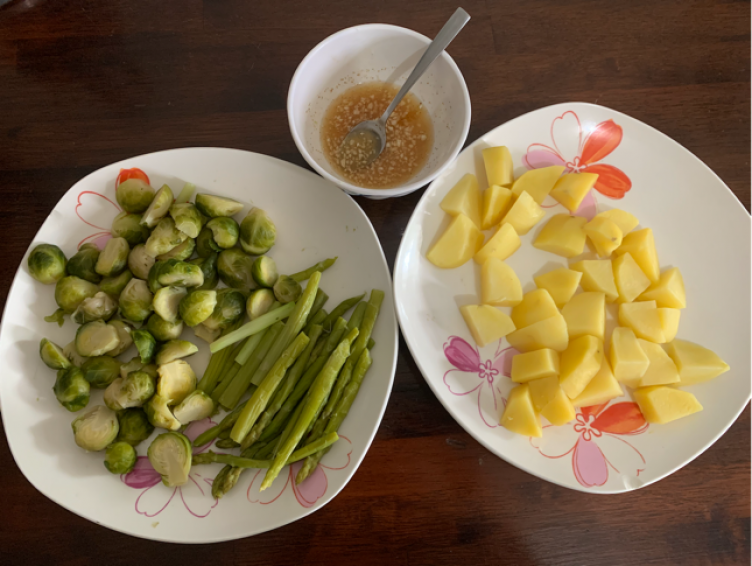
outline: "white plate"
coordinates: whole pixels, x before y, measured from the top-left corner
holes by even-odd
[[[619,112],[591,104],[567,103],[536,110],[498,127],[465,149],[452,169],[430,184],[408,223],[395,265],[394,282],[398,316],[407,344],[430,387],[458,423],[488,449],[519,468],[559,485],[591,493],[619,493],[648,485],[681,468],[708,448],[734,421],[750,399],[750,217],[729,189],[710,169],[683,147],[654,129]],[[471,261],[455,270],[438,270],[424,256],[446,218],[438,204],[451,187],[468,171],[476,174],[482,188],[487,184],[480,150],[497,144],[510,147],[518,176],[526,170],[523,158],[532,166],[563,164],[599,172],[602,191],[616,194],[631,183],[631,188],[619,201],[594,191],[577,213],[591,216],[597,209],[624,208],[654,230],[661,266],[680,266],[687,288],[688,308],[682,311],[679,336],[711,348],[729,363],[732,370],[713,381],[690,388],[705,408],[701,413],[663,426],[644,426],[639,410],[628,397],[611,401],[606,407],[578,409],[577,420],[565,426],[546,428],[542,439],[527,439],[496,425],[506,397],[512,386],[508,370],[511,355],[505,340],[477,351],[456,305],[478,302],[480,269]],[[525,292],[534,288],[532,277],[568,262],[561,257],[534,249],[530,244],[546,219],[523,238],[522,248],[507,261],[520,277]],[[552,207],[546,218],[566,210],[550,198],[543,205]]]
[[[164,541],[191,543],[214,542],[244,537],[277,528],[305,516],[327,504],[345,486],[361,462],[380,423],[392,385],[397,353],[397,330],[389,272],[380,244],[368,218],[353,200],[329,182],[301,168],[267,156],[235,150],[212,148],[189,148],[138,156],[96,171],[73,186],[59,202],[34,239],[31,247],[44,242],[57,243],[70,258],[80,241],[105,237],[118,208],[115,204],[115,180],[120,167],[138,167],[147,172],[156,188],[165,183],[178,190],[188,181],[197,184],[198,190],[223,195],[266,209],[278,227],[278,238],[272,254],[282,273],[296,271],[327,257],[339,256],[337,263],[322,275],[321,287],[329,294],[328,310],[345,298],[377,287],[387,293],[374,333],[373,365],[341,430],[342,439],[324,459],[316,472],[298,488],[285,468],[271,487],[259,495],[257,470],[247,471],[232,492],[217,502],[210,496],[210,481],[222,467],[215,465],[195,467],[187,485],[173,490],[160,484],[149,466],[122,479],[105,471],[102,453],[85,453],[74,444],[70,423],[76,417],[59,406],[51,390],[56,375],[39,360],[38,345],[43,336],[63,346],[71,340],[76,326],[68,319],[63,329],[42,320],[56,309],[52,286],[43,286],[28,275],[25,256],[8,296],[0,336],[0,357],[5,361],[0,393],[5,430],[15,460],[29,481],[47,497],[89,520],[135,536]],[[208,346],[186,329],[184,337],[200,345],[200,352],[188,360],[200,376],[208,360]],[[101,391],[92,394],[90,405],[101,404]],[[139,456],[144,456],[149,440],[138,446]],[[136,354],[133,349],[120,357],[126,360]],[[236,217],[243,218],[248,207]]]

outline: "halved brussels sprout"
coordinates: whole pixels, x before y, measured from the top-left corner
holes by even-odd
[[[202,324],[193,327],[195,336],[209,343],[211,343],[218,338],[222,331],[219,329],[210,329]]]
[[[212,254],[218,253],[223,249],[218,246],[214,240],[212,231],[208,228],[204,227],[199,234],[196,240],[196,252],[199,257],[208,257]]]
[[[203,282],[203,273],[200,267],[194,264],[174,259],[170,259],[161,263],[156,277],[160,286],[193,287],[200,286]]]
[[[120,377],[125,379],[129,373],[136,371],[144,371],[156,379],[158,375],[157,372],[157,368],[155,364],[144,364],[137,355],[127,363],[120,365]]]
[[[83,324],[97,320],[102,320],[107,321],[114,315],[117,309],[117,303],[111,296],[104,292],[100,291],[92,297],[83,300],[71,316],[72,320],[78,324]]]
[[[117,411],[128,408],[139,407],[143,406],[154,394],[155,390],[155,378],[143,371],[139,370],[128,373],[125,379],[121,377],[116,378],[106,389],[104,395],[104,402],[111,409]]]
[[[284,304],[289,302],[293,302],[298,300],[302,293],[302,288],[299,282],[288,276],[282,274],[278,279],[273,288],[274,294],[278,301]]]
[[[220,252],[217,262],[217,269],[219,277],[227,286],[247,292],[256,288],[256,284],[252,275],[252,271],[253,259],[249,256],[239,249],[229,249]]]
[[[195,198],[195,204],[201,213],[211,218],[220,217],[229,217],[234,215],[243,209],[243,204],[232,199],[203,193],[198,193]]]
[[[180,316],[185,323],[192,327],[204,322],[212,313],[217,303],[217,292],[213,290],[193,290],[180,301],[179,310]]]
[[[147,280],[148,286],[150,290],[153,294],[163,287],[158,280],[159,275],[164,265],[166,264],[167,260],[163,261],[157,260],[151,268],[149,272]]]
[[[74,366],[67,369],[58,370],[56,379],[53,390],[57,399],[62,406],[71,412],[75,412],[83,408],[88,404],[90,396],[90,384],[84,377],[82,370]]]
[[[118,414],[119,430],[117,437],[117,442],[126,442],[132,446],[136,446],[151,435],[154,430],[154,426],[149,421],[143,409],[141,408],[128,408]]]
[[[123,211],[116,216],[112,223],[111,232],[113,238],[123,237],[131,247],[146,241],[149,235],[149,231],[147,227],[141,224],[142,218],[141,214],[133,214]]]
[[[159,365],[168,364],[168,363],[178,359],[190,356],[198,352],[198,347],[194,344],[185,340],[176,339],[167,342],[163,344],[156,356],[156,363]]]
[[[229,217],[219,217],[210,219],[205,226],[211,230],[214,242],[221,248],[226,249],[232,248],[237,243],[239,236],[239,227],[237,222],[233,219]]]
[[[219,279],[216,267],[218,257],[218,253],[213,253],[206,257],[199,257],[189,261],[189,263],[199,266],[203,274],[204,278],[203,284],[197,287],[197,289],[206,290],[210,290],[215,289],[218,283]]]
[[[181,301],[188,293],[186,287],[171,286],[160,288],[154,296],[153,304],[154,312],[168,322],[174,322],[178,319],[179,309],[179,305]]]
[[[262,287],[272,288],[276,282],[279,276],[276,263],[271,257],[265,256],[260,256],[255,259],[252,268],[252,275],[257,284]]]
[[[100,253],[99,247],[92,243],[86,243],[81,245],[77,253],[72,256],[68,262],[66,268],[67,273],[93,283],[99,283],[101,276],[94,270]]]
[[[40,244],[35,247],[28,256],[27,262],[30,275],[38,281],[44,284],[50,284],[57,283],[65,276],[67,260],[63,252],[58,246],[49,244]]]
[[[174,416],[182,425],[186,425],[191,422],[203,419],[209,417],[213,413],[215,405],[212,399],[204,392],[200,390],[195,390],[184,399],[173,411]]]
[[[264,254],[270,250],[274,244],[276,239],[276,227],[265,211],[259,208],[252,208],[240,224],[240,243],[243,250],[250,254],[256,255],[260,255]]]
[[[119,378],[120,374],[121,363],[117,359],[104,355],[87,359],[84,363],[81,368],[84,377],[89,384],[93,387],[103,389],[110,385],[115,379]]]
[[[123,442],[116,442],[107,447],[105,455],[104,464],[107,470],[113,474],[125,474],[131,471],[134,467],[137,460],[136,450],[129,443]]]
[[[149,316],[153,309],[152,304],[153,296],[146,282],[140,279],[134,279],[130,280],[120,295],[119,302],[120,312],[124,318],[134,322],[141,322]]]
[[[108,324],[116,329],[121,343],[114,349],[108,352],[107,355],[113,357],[118,356],[124,352],[133,344],[133,340],[132,336],[133,328],[121,320],[111,320]]]
[[[78,328],[76,335],[76,348],[79,354],[86,357],[99,356],[109,352],[119,346],[120,342],[117,329],[100,320],[87,323]]]
[[[142,216],[141,223],[150,229],[157,225],[160,220],[167,215],[168,211],[174,200],[174,196],[169,186],[164,184],[157,192],[149,206]]]
[[[58,281],[55,288],[55,300],[59,307],[67,314],[72,314],[84,299],[92,297],[99,291],[97,285],[75,276],[66,276]]]
[[[155,471],[161,475],[162,483],[168,487],[174,487],[182,485],[188,481],[192,460],[192,449],[190,440],[183,435],[175,432],[169,432],[158,435],[152,442],[147,451],[148,459]]]
[[[262,315],[267,313],[276,299],[272,290],[264,288],[253,291],[247,299],[246,309],[249,319],[252,320]]]
[[[144,410],[150,423],[155,427],[163,428],[168,430],[175,431],[179,430],[181,426],[180,422],[173,415],[168,405],[168,399],[156,394],[144,405]]]
[[[99,451],[105,449],[116,438],[119,431],[119,425],[116,413],[105,406],[100,405],[94,407],[82,415],[75,419],[72,423],[72,427],[76,444],[80,447],[88,451]]]
[[[148,209],[155,196],[155,191],[149,184],[139,179],[131,178],[120,183],[116,190],[116,200],[123,210],[130,213],[142,213]]]
[[[146,253],[146,249],[144,244],[137,244],[130,252],[128,258],[128,268],[136,278],[147,280],[151,269],[155,263],[155,258]]]
[[[196,238],[205,222],[205,219],[198,210],[193,203],[176,203],[171,206],[169,212],[174,221],[177,228],[182,232],[192,238]]]
[[[175,405],[179,403],[192,392],[196,389],[197,379],[195,374],[190,365],[184,360],[178,359],[158,367],[159,380],[157,386],[157,394],[167,400],[168,405]]]
[[[109,277],[117,275],[125,269],[130,248],[125,238],[118,237],[109,240],[100,254],[95,267],[95,271],[103,277]]]
[[[129,269],[126,269],[118,275],[104,278],[100,283],[100,290],[112,296],[118,297],[133,277],[133,275]]]
[[[72,365],[80,368],[86,362],[87,358],[83,356],[76,350],[75,339],[72,341],[63,348],[63,352],[66,357],[71,361]]]
[[[181,260],[186,260],[191,257],[196,247],[196,241],[190,237],[181,244],[170,251],[157,257],[158,260],[165,260],[172,259]]]
[[[162,317],[155,313],[148,319],[146,327],[147,329],[158,342],[166,342],[170,340],[179,338],[183,330],[183,321],[179,319],[174,322],[170,322],[163,319]]]
[[[50,368],[56,370],[62,370],[70,368],[72,364],[65,354],[63,349],[54,343],[43,337],[40,344],[40,356],[43,362]]]
[[[174,221],[171,217],[164,217],[156,226],[147,240],[145,244],[146,253],[154,257],[167,253],[184,242],[189,237],[177,228]]]
[[[145,364],[150,364],[153,360],[156,349],[156,340],[147,329],[139,329],[133,331],[131,335],[133,341],[139,353],[141,362]]]
[[[237,290],[226,288],[216,291],[216,304],[212,313],[202,324],[210,329],[224,329],[233,324],[244,315],[246,300],[244,294]]]

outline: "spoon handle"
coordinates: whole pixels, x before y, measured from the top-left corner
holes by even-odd
[[[463,8],[458,8],[432,41],[415,67],[408,77],[395,97],[379,120],[381,122],[385,124],[393,111],[406,94],[424,73],[435,59],[440,55],[457,35],[470,19],[469,15]]]

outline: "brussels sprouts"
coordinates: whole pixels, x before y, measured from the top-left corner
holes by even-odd
[[[196,238],[205,222],[205,219],[198,210],[193,203],[176,203],[171,206],[169,212],[174,221],[177,228],[182,232],[191,238]]]
[[[229,217],[239,212],[243,209],[243,204],[239,202],[229,198],[206,194],[198,193],[195,198],[195,205],[202,214],[211,218],[220,217]]]
[[[214,240],[212,231],[208,228],[204,227],[199,234],[196,240],[196,252],[199,257],[208,257],[221,251],[223,249],[218,246]]]
[[[183,360],[179,359],[162,365],[158,367],[159,380],[157,386],[157,393],[163,398],[167,400],[168,405],[175,405],[179,403],[192,392],[196,389],[197,379],[195,374],[190,365]]]
[[[252,269],[253,259],[242,251],[238,249],[230,249],[220,252],[217,262],[217,269],[219,277],[227,286],[235,288],[245,292],[248,292],[257,287],[252,275]]]
[[[278,301],[284,304],[290,302],[297,301],[302,293],[302,288],[299,282],[288,276],[282,274],[278,279],[273,288],[274,294]]]
[[[212,219],[206,223],[206,227],[211,230],[214,242],[221,248],[226,249],[232,248],[237,243],[239,235],[239,227],[237,222],[233,219],[229,217],[218,217]]]
[[[129,443],[123,442],[116,442],[107,447],[105,455],[104,464],[107,470],[113,474],[125,474],[129,472],[134,468],[137,458],[135,449]]]
[[[272,288],[276,282],[279,276],[278,273],[276,263],[273,259],[267,256],[260,256],[254,260],[252,267],[252,275],[257,284],[263,287]]]
[[[87,323],[78,328],[76,335],[76,348],[79,354],[86,357],[99,356],[109,352],[119,346],[120,342],[117,329],[100,320]]]
[[[126,212],[121,212],[115,218],[112,223],[111,232],[113,238],[124,238],[131,247],[146,241],[149,235],[149,231],[147,227],[141,224],[142,216],[138,214],[130,214]]]
[[[174,259],[169,259],[160,264],[156,277],[157,281],[160,286],[195,287],[200,286],[203,282],[203,273],[200,267],[194,264]]]
[[[101,276],[94,270],[100,253],[99,247],[92,243],[85,243],[79,248],[78,252],[71,257],[67,264],[66,269],[68,275],[72,275],[93,283],[99,283]]]
[[[182,485],[188,481],[192,460],[192,450],[190,440],[183,435],[175,432],[169,432],[158,435],[152,442],[147,451],[148,459],[155,471],[161,475],[162,483],[168,487],[174,487]]]
[[[165,217],[158,223],[145,243],[146,252],[153,257],[167,253],[184,242],[189,237],[177,228],[173,219],[169,217]]]
[[[136,278],[130,280],[120,295],[119,301],[120,311],[123,317],[134,322],[141,322],[146,319],[153,310],[152,305],[153,296],[148,287],[147,282]]]
[[[252,208],[240,224],[240,243],[243,250],[250,254],[257,255],[265,254],[271,249],[275,242],[276,236],[276,227],[265,211],[259,208]]]
[[[168,211],[174,200],[174,196],[169,186],[164,184],[157,192],[154,198],[147,209],[142,216],[141,223],[150,229],[157,225],[160,220],[167,215]]]
[[[214,402],[206,393],[200,390],[195,390],[184,399],[173,411],[174,416],[182,425],[186,425],[191,422],[210,417],[214,410]]]
[[[104,395],[104,403],[111,409],[117,411],[128,408],[139,407],[143,406],[154,394],[155,390],[155,378],[144,371],[137,370],[129,373],[126,378],[118,377],[106,388]]]
[[[191,257],[196,247],[196,241],[190,237],[181,244],[170,251],[157,257],[158,260],[166,260],[171,259],[182,260],[186,260]]]
[[[114,315],[117,309],[117,303],[111,296],[104,292],[100,291],[92,297],[83,300],[71,316],[72,320],[78,324],[82,324],[98,320],[102,320],[107,321]]]
[[[159,289],[163,287],[158,281],[159,275],[163,267],[166,263],[166,261],[161,261],[157,260],[150,269],[147,280],[148,286],[152,293],[156,293]]]
[[[40,244],[35,247],[28,256],[27,262],[30,275],[38,281],[44,284],[52,284],[57,282],[65,276],[67,259],[61,249],[57,246],[49,244]]]
[[[117,437],[117,442],[126,442],[132,446],[136,446],[151,435],[154,430],[154,426],[149,421],[143,409],[139,408],[129,408],[118,414],[119,430]]]
[[[145,364],[150,364],[153,360],[156,348],[156,340],[147,329],[139,329],[133,331],[131,335],[139,354],[141,362]]]
[[[155,313],[148,319],[146,327],[147,329],[158,342],[165,342],[170,340],[179,338],[183,330],[183,321],[178,319],[174,322],[170,322],[163,319],[162,317]]]
[[[193,328],[195,336],[209,343],[211,343],[218,338],[222,331],[219,329],[210,329],[201,324],[194,327]]]
[[[144,407],[144,410],[150,423],[155,427],[163,428],[168,430],[175,431],[179,430],[181,426],[179,421],[173,415],[168,405],[168,400],[156,393],[147,403]]]
[[[152,364],[144,364],[137,355],[127,363],[120,365],[120,375],[124,380],[129,373],[136,371],[142,371],[147,373],[156,379],[158,374],[156,365]]]
[[[126,269],[118,275],[104,278],[100,283],[100,290],[115,297],[118,297],[133,277],[133,275],[129,269]]]
[[[61,328],[64,324],[65,318],[65,311],[59,307],[55,312],[50,315],[44,317],[44,321],[52,323],[57,323]]]
[[[212,313],[207,319],[203,321],[203,325],[210,329],[224,329],[233,324],[244,314],[246,300],[244,295],[239,291],[234,289],[227,288],[216,291],[216,305]]]
[[[72,427],[76,444],[80,447],[88,451],[99,451],[105,449],[116,438],[119,431],[119,425],[116,413],[105,406],[98,405],[77,418],[72,423]]]
[[[84,299],[92,297],[99,291],[97,285],[75,276],[66,276],[58,281],[55,288],[55,300],[59,307],[67,314],[72,314]]]
[[[70,368],[72,364],[65,354],[62,348],[45,338],[42,338],[40,345],[40,356],[43,362],[50,368],[56,370],[64,370]]]
[[[268,312],[275,301],[275,295],[271,289],[257,289],[251,293],[247,300],[246,309],[249,319],[252,320]]]
[[[63,348],[63,352],[66,357],[71,361],[72,365],[80,368],[86,362],[87,358],[83,356],[76,350],[75,339],[72,341]]]
[[[117,275],[125,269],[130,248],[127,241],[123,238],[118,237],[109,240],[100,254],[95,267],[95,271],[104,277],[109,277]]]
[[[144,244],[137,244],[130,252],[128,258],[128,268],[136,278],[147,280],[151,269],[155,263],[155,258],[146,253],[146,249]]]
[[[212,313],[217,303],[217,292],[213,290],[193,290],[180,301],[179,310],[180,316],[185,323],[190,326],[195,326],[205,321]]]
[[[75,412],[83,408],[88,404],[90,396],[90,384],[84,377],[82,370],[76,367],[69,367],[71,368],[58,370],[56,379],[53,390],[57,399],[62,406],[71,412]]]
[[[130,213],[142,213],[148,209],[155,196],[155,191],[149,184],[139,179],[132,178],[124,181],[117,186],[116,193],[116,200],[123,210]]]
[[[187,295],[188,291],[183,287],[174,287],[163,287],[158,290],[154,296],[153,305],[155,313],[168,322],[174,322],[178,319],[179,309],[179,305],[182,299]]]
[[[172,340],[163,344],[156,356],[156,363],[159,365],[163,365],[178,359],[190,356],[198,352],[198,347],[189,341],[177,339],[178,340]]]
[[[204,283],[196,288],[198,289],[205,290],[210,290],[215,289],[218,283],[219,279],[216,267],[218,257],[218,253],[213,253],[206,257],[201,257],[189,260],[189,263],[199,266],[204,276]]]
[[[132,336],[133,328],[121,320],[111,320],[108,324],[116,329],[121,343],[114,349],[106,353],[108,356],[115,357],[123,353],[133,344],[133,340]]]
[[[120,374],[121,363],[116,359],[112,357],[103,355],[87,359],[83,364],[81,368],[84,377],[91,386],[97,388],[105,388],[111,384],[115,379],[119,378]]]

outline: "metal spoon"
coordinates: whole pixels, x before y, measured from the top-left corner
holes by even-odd
[[[381,117],[376,120],[363,121],[351,129],[339,147],[338,153],[342,158],[347,145],[355,145],[366,151],[358,152],[362,157],[359,164],[361,168],[368,166],[380,156],[386,144],[386,124],[391,114],[407,93],[433,62],[446,48],[471,18],[463,8],[458,8],[429,45],[425,52],[397,94]]]

